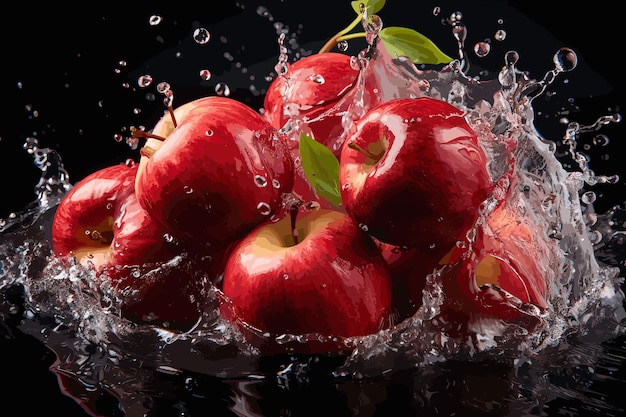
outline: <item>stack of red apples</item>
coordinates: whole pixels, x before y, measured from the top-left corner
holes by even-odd
[[[452,104],[429,97],[394,99],[372,105],[357,121],[347,117],[343,97],[357,87],[360,72],[351,65],[350,56],[336,51],[311,55],[291,64],[286,74],[275,79],[267,91],[263,110],[257,111],[234,99],[218,96],[203,97],[170,109],[150,131],[133,130],[136,136],[146,139],[137,160],[101,169],[77,182],[58,207],[53,225],[53,252],[58,256],[76,260],[94,271],[94,277],[112,287],[121,301],[120,314],[129,321],[187,331],[202,317],[211,285],[221,294],[220,315],[248,334],[255,334],[268,353],[287,349],[318,353],[349,349],[337,340],[372,334],[412,318],[419,310],[428,275],[436,270],[446,297],[440,315],[457,323],[457,330],[478,316],[533,325],[523,306],[545,307],[546,285],[532,257],[539,246],[525,221],[504,202],[477,226],[480,206],[492,195],[492,180],[487,169],[487,157],[463,112]],[[282,334],[316,336],[294,346],[272,342]],[[479,230],[473,242],[468,242],[468,231]]]

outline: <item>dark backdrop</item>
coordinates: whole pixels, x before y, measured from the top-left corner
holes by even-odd
[[[227,82],[232,96],[260,109],[263,97],[250,91],[251,83],[259,93],[269,84],[264,78],[275,62],[278,50],[275,23],[287,25],[304,51],[316,51],[326,39],[354,19],[348,1],[326,0],[307,2],[293,0],[241,1],[174,3],[165,8],[145,3],[132,11],[125,7],[89,11],[47,6],[36,8],[28,2],[16,3],[12,12],[2,14],[0,27],[2,47],[2,108],[0,128],[0,219],[34,200],[33,187],[41,174],[21,145],[27,137],[37,137],[42,147],[54,148],[60,153],[73,182],[101,167],[137,155],[127,145],[114,139],[115,134],[125,134],[130,125],[152,126],[164,110],[159,97],[152,101],[146,99],[146,91],[138,88],[136,80],[140,74],[151,74],[156,82],[167,81],[172,84],[177,102],[213,93],[216,82]],[[412,27],[433,39],[448,55],[455,55],[455,45],[449,30],[432,13],[434,6],[441,6],[441,17],[461,9],[469,31],[466,45],[474,66],[496,72],[503,64],[502,57],[507,50],[516,49],[521,57],[518,66],[536,79],[552,68],[552,54],[563,45],[573,48],[579,54],[579,67],[572,72],[560,75],[553,88],[558,94],[536,100],[537,124],[544,137],[558,140],[565,132],[554,110],[570,109],[568,118],[587,124],[624,106],[621,55],[624,40],[620,23],[615,21],[620,12],[613,3],[603,0],[576,6],[569,2],[558,2],[547,8],[523,1],[424,1],[408,7],[407,2],[389,0],[381,14],[388,25]],[[53,375],[46,370],[54,358],[39,344],[18,334],[14,339],[0,340],[0,367],[3,371],[2,406],[14,405],[24,416],[44,404],[57,415],[82,415],[79,407],[60,393]],[[620,123],[602,130],[611,138],[611,144],[592,157],[592,165],[598,174],[620,174],[626,178],[626,168],[620,156],[625,129]],[[624,181],[610,187],[599,187],[598,212],[625,200]],[[481,60],[471,55],[471,45],[486,38],[492,39],[492,52]],[[208,27],[213,37],[207,45],[198,45],[189,40],[192,32],[198,25]],[[504,42],[493,41],[494,32],[502,26],[509,34]],[[201,81],[197,72],[204,67],[214,73],[210,81]],[[150,26],[147,19],[155,13],[165,18],[159,26]],[[266,6],[268,13],[257,13],[257,6]]]

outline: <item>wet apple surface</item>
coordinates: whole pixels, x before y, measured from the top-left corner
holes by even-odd
[[[352,64],[351,55],[335,52],[313,54],[298,60],[291,64],[286,63],[285,74],[279,75],[269,86],[264,99],[264,116],[278,129],[284,128],[288,132],[306,133],[323,143],[338,155],[345,133],[344,116],[349,116],[346,105],[340,99],[353,90],[359,77],[358,64]]]
[[[144,149],[144,155],[137,177],[137,198],[144,209],[164,227],[185,241],[199,245],[208,244],[210,248],[227,245],[240,238],[264,220],[280,215],[283,194],[289,193],[293,186],[293,166],[288,149],[277,137],[276,130],[255,111],[248,106],[231,98],[212,96],[200,99],[190,105],[186,105],[175,122],[175,127],[158,148],[148,152]]]
[[[238,39],[224,27],[190,21],[171,15],[140,16],[152,42],[174,46],[176,65],[187,65],[195,47],[204,56],[180,78],[161,70],[176,66],[162,58],[135,68],[138,58],[121,52],[104,65],[124,96],[116,146],[131,145],[121,164],[107,160],[85,182],[68,182],[57,153],[48,147],[55,123],[38,130],[24,145],[43,173],[37,187],[38,204],[0,221],[0,314],[7,337],[0,342],[0,352],[15,358],[14,335],[24,334],[50,348],[56,358],[36,353],[58,377],[55,384],[90,416],[199,415],[317,415],[460,414],[468,415],[555,414],[594,407],[604,415],[618,415],[624,408],[607,387],[624,382],[614,358],[622,352],[623,316],[619,245],[622,210],[594,212],[594,190],[613,185],[605,170],[611,161],[584,157],[620,119],[614,112],[585,124],[570,123],[543,138],[532,125],[553,123],[542,102],[560,98],[551,91],[570,88],[586,65],[572,50],[554,48],[538,67],[538,78],[524,72],[529,56],[505,52],[507,34],[499,30],[491,43],[480,37],[471,53],[471,8],[463,16],[450,6],[407,13],[420,5],[404,5],[402,15],[438,23],[418,27],[430,35],[443,27],[454,44],[437,43],[453,57],[448,57],[418,33],[394,25],[393,2],[346,3],[347,16],[334,4],[332,18],[353,23],[326,42],[333,29],[316,45],[298,46],[296,34],[305,40],[308,18],[327,33],[331,16],[311,8],[297,30],[275,20],[288,4],[255,8],[240,2],[230,10],[238,21],[245,15],[264,22],[281,47],[268,58],[268,75],[245,59],[261,48],[232,48]],[[419,144],[401,164],[402,149],[385,164],[401,168],[393,180],[379,181],[381,194],[368,194],[352,206],[347,191],[360,181],[371,186],[383,178],[384,154],[395,148],[382,139],[404,136]],[[90,146],[111,130],[108,124],[88,122],[82,111],[94,102],[105,119],[112,117],[111,101],[79,99],[71,131],[91,132]],[[498,27],[512,29],[509,18],[492,3],[480,13],[485,23],[505,17]],[[182,34],[161,37],[164,26],[190,29],[188,46],[170,43]],[[340,182],[347,163],[341,151],[349,152],[361,179]],[[367,136],[363,127],[377,108],[387,108]],[[273,80],[279,86],[272,105],[261,106]],[[564,124],[581,117],[562,108],[557,113]],[[492,74],[478,67],[500,53]],[[209,56],[222,56],[230,70],[223,73]],[[28,116],[33,127],[47,115],[35,110]],[[417,102],[431,102],[418,116],[409,111]],[[33,385],[13,372],[12,387]],[[83,51],[70,59],[52,61],[70,63],[90,56]],[[77,172],[66,147],[62,162]],[[287,115],[286,121],[270,122],[271,113]],[[69,69],[65,89],[75,91]],[[545,36],[533,51],[538,57],[546,41]],[[136,19],[115,28],[142,26]],[[478,25],[483,36],[494,28]],[[166,79],[169,83],[150,84],[150,79]],[[189,87],[194,75],[203,80]],[[403,234],[419,241],[400,240]]]
[[[52,224],[52,249],[57,256],[77,259],[84,267],[94,269],[99,279],[112,286],[116,295],[123,300],[120,307],[121,314],[129,320],[183,330],[190,328],[200,317],[200,278],[214,267],[208,263],[201,264],[196,260],[192,260],[185,248],[172,239],[168,239],[167,233],[142,208],[137,200],[135,192],[135,180],[139,165],[131,163],[113,165],[94,172],[77,183],[57,207]]]
[[[486,167],[487,159],[475,133],[465,120],[462,112],[452,105],[440,100],[425,97],[392,100],[373,108],[360,119],[353,134],[345,141],[341,153],[340,184],[343,203],[347,211],[377,239],[396,246],[416,247],[425,252],[432,251],[434,260],[444,255],[468,231],[478,218],[480,206],[491,192],[492,182]]]
[[[349,351],[349,347],[333,339],[372,334],[390,324],[392,285],[387,264],[374,242],[347,214],[333,210],[320,209],[298,216],[292,230],[290,218],[262,225],[241,240],[231,253],[225,267],[222,288],[224,295],[233,303],[224,307],[232,312],[235,320],[240,319],[260,332],[276,335],[310,335],[310,343],[269,347],[274,354],[281,350],[285,353],[300,351],[311,353]],[[319,337],[329,339],[327,343],[320,342]]]

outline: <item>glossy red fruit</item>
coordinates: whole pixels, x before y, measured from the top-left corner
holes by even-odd
[[[296,138],[305,133],[329,147],[335,154],[339,156],[341,144],[346,136],[343,117],[351,101],[341,99],[351,92],[357,80],[360,72],[351,65],[351,57],[345,53],[327,52],[304,57],[289,65],[285,75],[279,75],[270,85],[264,99],[264,115],[275,128],[281,129],[289,122],[288,130]]]
[[[478,229],[477,237],[469,256],[461,249],[454,250],[448,259],[444,259],[442,263],[459,265],[443,275],[446,298],[455,301],[451,304],[462,305],[462,310],[488,315],[507,320],[524,318],[541,311],[548,306],[549,282],[554,279],[554,271],[558,270],[559,254],[558,243],[537,232],[540,228],[532,223],[531,217],[522,215],[508,202],[503,202],[491,213],[485,219],[484,225]]]
[[[423,252],[415,248],[410,248],[400,247],[382,242],[374,238],[389,268],[393,287],[392,303],[395,321],[399,322],[414,315],[418,310],[422,304],[423,291],[425,287],[426,278],[428,274],[433,273],[434,269],[432,255]]]
[[[163,227],[184,241],[213,248],[227,245],[242,237],[257,225],[278,215],[283,209],[283,196],[291,191],[293,184],[293,163],[288,149],[278,138],[276,130],[254,110],[242,103],[225,97],[212,96],[198,99],[174,110],[175,124],[168,113],[153,134],[163,137],[163,141],[149,139],[143,149],[136,184],[137,198],[144,209]]]
[[[298,243],[294,244],[290,219],[286,218],[275,223],[266,223],[247,235],[233,250],[227,261],[223,282],[223,293],[230,302],[223,305],[222,311],[229,320],[240,321],[269,335],[265,342],[265,349],[277,351],[324,352],[335,352],[349,349],[343,344],[331,341],[333,336],[345,337],[360,336],[375,333],[387,324],[390,312],[391,282],[386,263],[374,242],[344,213],[331,210],[320,209],[298,217],[296,224]],[[316,339],[303,344],[297,343],[281,346],[270,341],[283,334],[299,335],[318,334],[330,338],[325,344]]]
[[[478,217],[478,208],[491,192],[492,184],[486,167],[487,159],[475,133],[467,123],[462,111],[445,101],[423,97],[391,100],[372,109],[358,122],[354,132],[343,145],[340,161],[340,182],[342,199],[346,211],[373,236],[383,242],[402,247],[417,248],[435,261],[441,258],[474,224]]]
[[[135,322],[153,324],[170,328],[185,329],[195,322],[201,314],[198,305],[200,294],[200,284],[201,272],[190,259],[184,249],[176,244],[176,239],[169,239],[165,231],[139,205],[134,192],[134,185],[138,164],[117,164],[94,172],[78,182],[58,205],[52,225],[52,245],[54,253],[59,256],[73,256],[85,266],[94,268],[98,277],[109,281],[114,291],[121,300],[121,312],[124,317]]]

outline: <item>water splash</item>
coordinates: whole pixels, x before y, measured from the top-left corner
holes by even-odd
[[[339,104],[350,115],[344,119],[347,125],[377,103],[395,98],[428,96],[445,100],[464,110],[472,127],[480,134],[482,144],[489,156],[489,173],[502,185],[500,194],[491,197],[495,205],[505,200],[531,221],[548,246],[558,252],[558,257],[536,261],[551,266],[547,311],[536,311],[525,305],[527,315],[538,318],[541,324],[535,334],[490,318],[472,322],[472,340],[450,337],[439,314],[446,299],[440,283],[445,266],[429,275],[420,310],[411,318],[377,334],[337,341],[355,350],[334,370],[337,377],[381,376],[404,368],[419,366],[428,371],[429,367],[451,358],[475,360],[492,357],[495,350],[499,360],[512,362],[519,371],[518,379],[541,371],[548,360],[535,367],[527,365],[541,353],[551,358],[568,335],[576,334],[582,339],[601,333],[604,339],[624,333],[624,297],[620,289],[626,252],[626,211],[616,207],[606,213],[596,214],[587,189],[599,183],[617,183],[617,176],[596,176],[587,157],[577,148],[580,133],[600,131],[605,125],[622,122],[619,114],[602,116],[589,127],[571,121],[561,142],[576,169],[568,172],[554,155],[560,144],[545,138],[535,129],[532,103],[561,73],[575,69],[577,58],[571,49],[563,48],[554,53],[553,68],[537,81],[518,69],[519,54],[512,50],[505,55],[503,69],[493,81],[470,77],[464,42],[467,34],[460,12],[448,18],[459,47],[459,59],[439,70],[421,70],[405,57],[390,57],[371,35],[369,48],[358,53],[354,59],[361,71],[357,85]],[[0,304],[2,317],[25,317],[22,329],[45,343],[66,360],[58,369],[76,376],[92,386],[106,386],[126,401],[131,401],[124,393],[144,390],[154,372],[179,374],[187,371],[223,377],[267,378],[259,370],[259,355],[254,345],[218,315],[216,305],[220,302],[221,292],[207,283],[205,314],[193,328],[182,333],[130,323],[118,315],[120,302],[104,284],[97,281],[92,271],[72,260],[50,258],[49,229],[55,207],[72,187],[59,155],[30,138],[24,145],[43,174],[35,189],[36,201],[18,213],[0,221]],[[307,366],[294,360],[277,375],[285,383],[305,377]],[[319,335],[280,335],[279,343],[321,340]],[[280,34],[281,54],[276,70],[281,75],[288,72],[284,34]],[[165,82],[157,88],[171,105],[171,91]],[[20,300],[14,301],[9,289],[21,288]],[[134,364],[139,357],[144,365],[139,370]],[[376,96],[366,96],[365,90],[376,91]],[[304,120],[292,127],[296,132]],[[481,221],[491,212],[488,206]],[[599,143],[607,140],[597,134]]]

